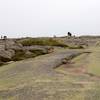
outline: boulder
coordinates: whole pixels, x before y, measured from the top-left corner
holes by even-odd
[[[4,51],[6,50],[0,50],[0,61],[6,62],[11,60],[11,59],[15,54],[16,53],[12,50]]]
[[[11,40],[7,42],[7,49],[10,50],[8,49],[17,50],[22,50],[23,48],[23,46],[19,43],[17,43],[17,42],[13,40],[12,42]]]

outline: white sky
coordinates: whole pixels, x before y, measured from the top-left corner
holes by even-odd
[[[59,36],[64,35],[66,35],[68,31],[69,31],[76,34],[74,35],[88,35],[90,34],[95,35],[100,35],[100,0],[0,0],[0,35],[6,35],[10,37],[14,37],[33,36],[53,36],[54,34]]]

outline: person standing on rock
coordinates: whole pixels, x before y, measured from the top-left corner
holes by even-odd
[[[69,32],[67,33],[69,38],[70,37],[72,36],[72,33]]]
[[[7,36],[5,36],[3,37],[5,48],[6,51],[7,49]]]

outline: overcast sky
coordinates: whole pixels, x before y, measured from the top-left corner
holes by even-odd
[[[76,35],[86,35],[93,34],[91,35],[97,34],[95,35],[100,35],[100,0],[0,0],[0,35],[6,35],[10,37],[14,37],[33,36],[53,36],[54,34],[60,36],[66,35],[68,31],[69,31],[75,34]]]

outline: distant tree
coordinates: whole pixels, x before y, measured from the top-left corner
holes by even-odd
[[[72,33],[68,32],[68,36],[71,37],[72,35]]]

